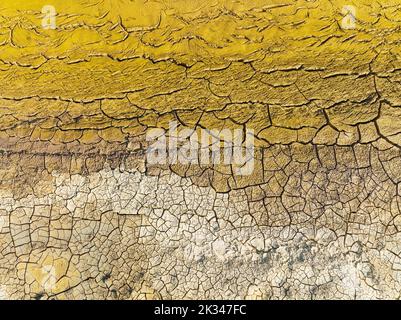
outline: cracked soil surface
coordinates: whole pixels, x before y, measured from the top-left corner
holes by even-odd
[[[401,290],[401,35],[401,1],[257,0],[72,0],[3,0],[0,4],[0,298],[9,299],[399,299]],[[186,128],[201,129],[253,130],[255,137],[255,168],[249,176],[236,176],[231,165],[176,164],[152,166],[146,162],[146,133],[153,128],[168,128],[171,120]],[[51,5],[57,10],[56,30],[42,28],[42,6]],[[341,28],[344,4],[356,7],[355,29]]]

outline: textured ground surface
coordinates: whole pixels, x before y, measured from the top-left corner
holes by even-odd
[[[24,299],[116,299],[259,298],[266,299],[399,298],[401,291],[401,72],[400,45],[401,1],[310,1],[190,0],[185,1],[73,0],[2,0],[0,10],[0,298]],[[255,130],[255,169],[250,176],[235,176],[230,165],[149,165],[144,155],[147,145],[145,134],[152,128],[167,128],[172,120],[190,128]],[[56,29],[43,29],[41,9],[50,4],[57,10]],[[344,29],[344,4],[356,7],[355,26]]]

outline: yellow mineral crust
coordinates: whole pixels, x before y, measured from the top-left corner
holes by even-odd
[[[244,298],[270,299],[399,298],[401,287],[400,258],[401,108],[401,74],[400,43],[401,1],[211,0],[140,1],[122,0],[2,0],[0,10],[0,298],[11,299],[232,299]],[[226,163],[202,164],[171,163],[152,164],[144,157],[150,142],[145,139],[152,129],[170,130],[171,122],[200,134],[206,130],[254,132],[254,170],[248,175],[235,174],[237,167]]]

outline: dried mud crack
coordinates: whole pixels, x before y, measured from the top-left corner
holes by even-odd
[[[285,1],[196,1],[60,0],[40,1],[4,0],[0,5],[0,299],[298,299],[399,298],[401,290],[401,116],[400,3],[396,1]],[[145,136],[154,128],[169,130],[170,122],[196,130],[252,130],[255,138],[255,167],[250,175],[236,175],[231,164],[149,164],[145,156],[149,143]],[[43,28],[43,6],[52,5],[57,11],[55,28]],[[344,5],[352,5],[357,9],[353,28],[342,27]]]

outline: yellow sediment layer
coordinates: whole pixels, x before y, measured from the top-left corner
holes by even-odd
[[[357,1],[148,1],[13,1],[1,3],[0,56],[0,129],[1,141],[10,141],[9,136],[23,143],[46,141],[62,147],[75,142],[81,145],[96,145],[103,141],[114,143],[128,143],[131,138],[142,135],[147,127],[168,127],[169,121],[179,118],[187,127],[198,125],[208,128],[246,128],[255,130],[260,145],[294,142],[349,145],[367,137],[358,137],[357,124],[375,121],[379,114],[379,97],[384,97],[391,105],[400,102],[394,88],[398,88],[399,46],[398,21],[401,17],[398,1]],[[42,28],[42,8],[51,4],[56,10],[56,30]],[[378,122],[380,130],[394,143],[399,144],[397,128],[385,117]],[[356,7],[355,29],[342,28],[345,4]],[[39,142],[34,149],[44,151]]]

